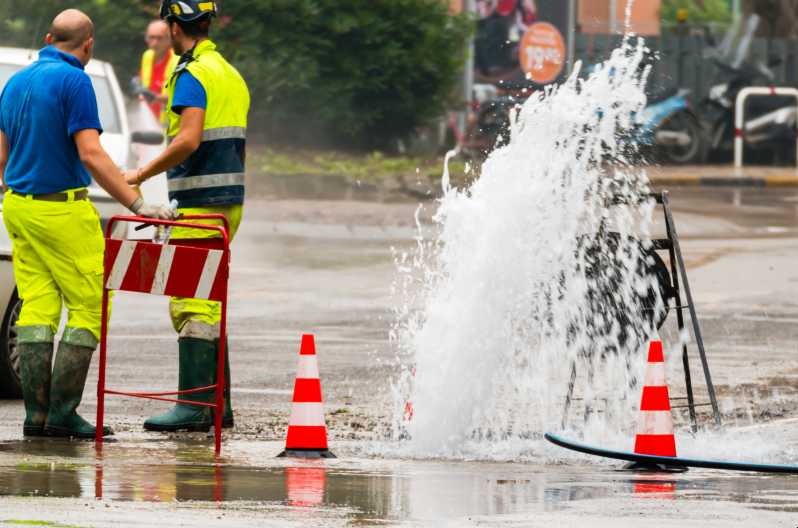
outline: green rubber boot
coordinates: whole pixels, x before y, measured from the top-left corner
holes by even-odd
[[[80,416],[76,411],[81,402],[89,367],[94,350],[94,346],[82,346],[66,340],[68,335],[75,336],[75,331],[68,328],[59,345],[53,369],[50,392],[50,407],[44,431],[48,436],[90,439],[95,437],[96,428]],[[87,344],[93,341],[93,338],[76,339],[77,341]],[[103,436],[108,436],[113,434],[110,428],[105,427]]]
[[[188,390],[212,385],[214,383],[217,357],[215,342],[189,337],[181,337],[179,341],[179,390]],[[144,428],[149,431],[172,432],[183,430],[205,432],[209,431],[212,424],[210,408],[183,404],[176,404],[173,409],[166,413],[149,419],[144,422]],[[178,396],[183,400],[212,403],[214,396],[213,390]]]
[[[225,377],[224,394],[225,409],[222,421],[222,428],[234,428],[234,415],[231,403],[231,382],[229,357],[229,339],[226,346],[224,372]],[[214,374],[213,378],[215,384],[216,382],[216,369],[214,369]],[[212,418],[215,417],[215,411],[212,409]],[[218,355],[218,339],[216,343]]]
[[[23,427],[23,436],[30,437],[44,436],[44,426],[47,419],[50,402],[50,392],[53,346],[53,342],[18,342],[17,347],[19,355],[21,383],[26,412],[26,416]]]

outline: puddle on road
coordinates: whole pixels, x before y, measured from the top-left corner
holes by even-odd
[[[246,458],[226,457],[217,465],[206,443],[178,444],[142,442],[137,445],[106,444],[102,458],[97,456],[93,444],[55,441],[0,442],[0,496],[53,497],[111,501],[168,503],[194,501],[214,503],[256,503],[277,508],[333,509],[355,519],[434,519],[563,510],[572,502],[630,497],[660,500],[721,500],[747,503],[747,507],[780,511],[798,511],[798,479],[744,474],[701,472],[673,475],[615,472],[611,466],[552,466],[432,461],[347,460],[285,460],[265,459],[262,467],[249,467]]]

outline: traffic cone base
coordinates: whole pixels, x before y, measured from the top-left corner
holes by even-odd
[[[317,449],[286,449],[277,456],[277,458],[300,458],[319,459],[321,458],[326,459],[333,459],[338,458],[328,449],[321,450]]]
[[[298,368],[298,372],[294,387],[293,400],[286,439],[285,450],[277,457],[324,458],[336,458],[328,449],[326,425],[322,400],[322,394],[315,351],[315,343],[313,335],[303,335]]]

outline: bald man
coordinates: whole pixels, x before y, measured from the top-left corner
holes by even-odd
[[[145,36],[145,41],[148,48],[141,57],[140,78],[142,87],[146,88],[153,96],[148,102],[151,110],[157,119],[162,120],[163,107],[167,101],[165,88],[166,82],[171,78],[180,57],[173,53],[168,24],[161,20],[154,20],[148,25]]]
[[[91,358],[100,336],[104,240],[97,211],[87,198],[91,176],[115,199],[138,215],[172,220],[174,215],[168,207],[148,205],[125,182],[122,174],[98,141],[102,130],[95,95],[90,78],[83,70],[93,55],[93,23],[84,13],[70,8],[55,17],[37,61],[11,77],[0,96],[0,174],[7,190],[3,202],[3,220],[12,241],[14,274],[22,306],[17,325],[21,377],[26,413],[23,435],[94,438],[95,428],[77,414]],[[62,304],[66,305],[68,317],[53,366],[53,338],[60,325]]]

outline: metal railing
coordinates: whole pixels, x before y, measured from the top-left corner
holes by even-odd
[[[741,90],[736,99],[735,106],[735,129],[734,152],[734,162],[735,168],[742,168],[744,159],[745,121],[745,104],[748,98],[752,96],[791,96],[796,98],[796,108],[798,112],[798,88],[788,87],[772,87],[748,87]],[[798,119],[796,123],[798,126]]]

